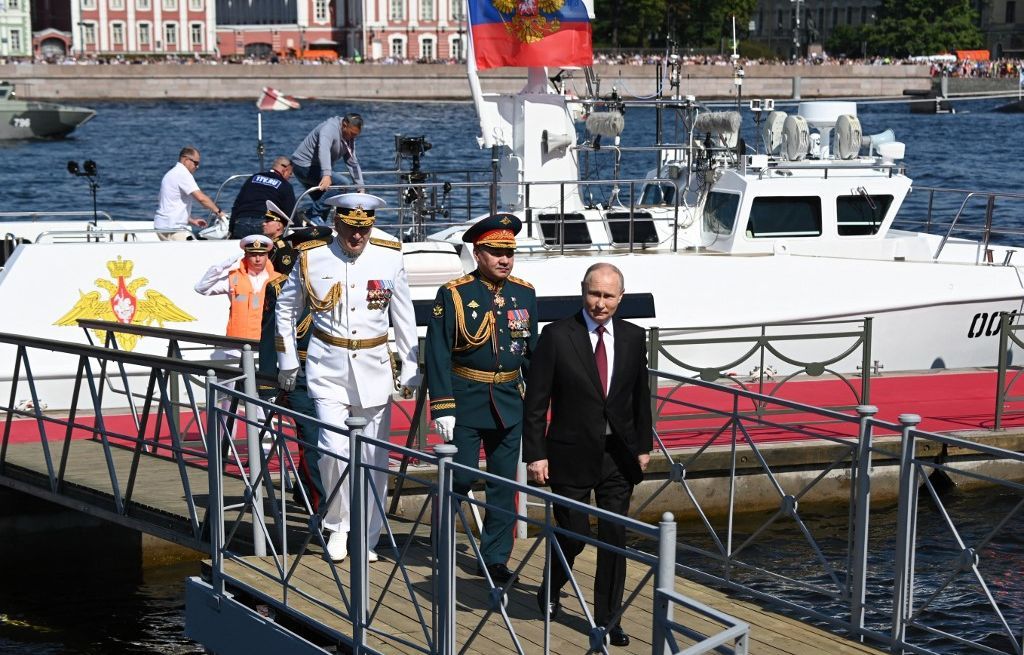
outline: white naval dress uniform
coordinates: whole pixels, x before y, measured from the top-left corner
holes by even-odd
[[[406,384],[417,374],[417,334],[413,307],[399,242],[376,228],[363,252],[355,258],[345,254],[336,238],[328,245],[303,250],[278,298],[276,318],[279,340],[277,344],[279,369],[294,369],[301,366],[296,354],[296,318],[307,301],[311,307],[313,337],[307,351],[305,371],[309,395],[315,402],[319,420],[343,428],[348,417],[363,417],[368,420],[364,436],[386,440],[390,431],[390,398],[395,386],[387,342],[368,348],[353,348],[327,343],[338,339],[365,340],[388,335],[389,319],[394,331],[396,348],[402,363],[399,383]],[[319,465],[326,495],[335,494],[325,513],[324,528],[334,532],[350,531],[350,482],[333,492],[346,468],[349,455],[348,435],[321,429],[319,446],[346,460],[322,455]],[[381,469],[368,476],[382,503],[386,502],[388,450],[363,444],[363,461]],[[373,548],[383,528],[383,517],[371,491],[367,493],[370,520],[366,542]]]

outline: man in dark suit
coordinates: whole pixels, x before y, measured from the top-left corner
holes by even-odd
[[[579,313],[546,326],[540,337],[528,376],[523,433],[523,460],[528,463],[529,479],[540,484],[549,483],[553,492],[587,504],[593,492],[598,508],[626,516],[633,487],[642,480],[652,446],[652,422],[645,333],[642,328],[614,316],[624,292],[624,278],[617,267],[603,262],[589,267],[582,283],[583,308]],[[598,552],[594,594],[594,622],[606,628],[611,645],[628,646],[630,638],[617,622],[625,586],[626,558],[604,549]],[[556,560],[551,566],[550,597],[546,597],[543,583],[538,593],[538,606],[552,619],[560,610],[559,591],[570,575]],[[579,534],[590,534],[588,514],[556,505],[553,512],[558,525]],[[625,528],[606,521],[598,521],[598,540],[620,548],[625,546]],[[584,549],[584,542],[559,535],[558,541],[571,571],[575,557]],[[547,424],[547,408],[551,408],[551,421]]]

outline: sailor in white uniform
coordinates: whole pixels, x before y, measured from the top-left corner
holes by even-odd
[[[390,430],[390,401],[395,385],[388,343],[389,318],[401,366],[398,381],[404,395],[411,395],[408,389],[418,387],[416,322],[400,242],[373,227],[375,210],[385,202],[372,194],[352,193],[331,197],[327,203],[336,207],[335,226],[337,237],[329,243],[322,241],[305,243],[277,301],[278,361],[281,388],[293,388],[301,367],[296,348],[296,320],[305,304],[311,306],[312,334],[304,365],[308,390],[321,420],[343,428],[348,417],[366,418],[365,436],[387,440]],[[350,516],[351,484],[346,480],[326,509],[323,526],[330,532],[327,555],[336,562],[346,558]],[[348,464],[334,457],[323,456],[318,460],[325,491],[330,497]],[[321,429],[319,446],[344,458],[349,458],[349,441],[346,434]],[[384,518],[377,508],[372,491],[368,493],[369,521],[366,540],[372,550],[382,531]],[[388,449],[363,445],[363,461],[387,471]],[[387,474],[374,470],[369,477],[382,503],[386,500]],[[369,561],[377,561],[377,554],[370,550]]]

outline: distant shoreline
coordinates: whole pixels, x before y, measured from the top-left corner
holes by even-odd
[[[371,100],[446,101],[471,99],[464,68],[459,65],[429,64],[391,65],[376,64],[315,66],[290,64],[245,65],[163,64],[75,65],[15,64],[0,65],[0,78],[17,84],[20,98],[44,100],[256,100],[263,86],[271,86],[289,95],[327,100]],[[932,84],[927,65],[851,66],[820,66],[748,65],[742,91],[744,97],[790,99],[797,90],[802,98],[900,96],[904,90],[930,89]],[[623,95],[640,97],[653,95],[656,90],[656,66],[595,65],[603,95],[615,88]],[[682,93],[702,99],[725,99],[735,97],[731,66],[689,65],[683,67]],[[526,77],[523,69],[498,69],[480,74],[485,91],[507,93],[521,90]],[[582,93],[586,86],[581,72],[575,70],[567,88]],[[1016,80],[1010,80],[1007,88],[1014,89]],[[1001,82],[1005,80],[977,80],[985,82]]]

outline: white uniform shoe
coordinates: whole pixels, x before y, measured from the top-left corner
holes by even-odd
[[[377,553],[372,549],[368,549],[367,554],[367,559],[369,563],[374,563],[379,561],[379,557]]]
[[[332,532],[327,544],[327,554],[330,559],[335,562],[342,562],[347,556],[347,532]]]

